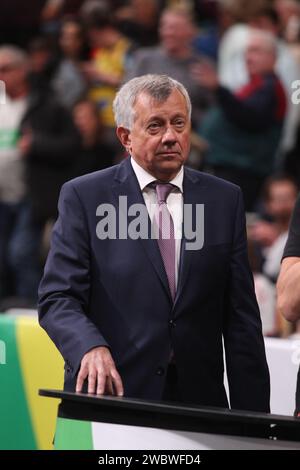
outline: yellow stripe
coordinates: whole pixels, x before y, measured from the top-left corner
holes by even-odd
[[[58,401],[37,396],[39,388],[63,389],[63,360],[52,342],[38,324],[36,317],[18,317],[16,321],[16,334],[20,364],[22,372],[25,392],[35,434],[37,443],[39,449],[51,449],[54,435],[56,421]]]

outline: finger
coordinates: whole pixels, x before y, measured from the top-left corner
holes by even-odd
[[[112,377],[108,376],[106,377],[105,392],[108,395],[114,395],[114,391]]]
[[[114,369],[111,371],[111,375],[113,382],[114,389],[115,391],[117,396],[123,396],[124,394],[124,390],[122,381],[120,376],[116,369]]]
[[[84,381],[86,378],[88,374],[88,371],[83,367],[81,367],[79,372],[78,375],[76,385],[76,392],[81,392],[82,390],[83,385]]]
[[[106,377],[104,373],[98,372],[97,377],[97,392],[96,390],[97,395],[103,395],[105,391]]]
[[[88,378],[88,393],[94,394],[95,393],[96,385],[96,381],[97,375],[94,369],[92,369],[89,371]]]

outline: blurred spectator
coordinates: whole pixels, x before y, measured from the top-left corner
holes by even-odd
[[[279,274],[280,264],[282,257],[288,234],[288,229],[292,212],[295,204],[298,188],[293,180],[283,175],[269,177],[264,186],[263,193],[263,200],[264,214],[269,220],[258,220],[254,223],[248,225],[248,245],[253,248],[250,253],[250,264],[255,254],[256,258],[256,269],[254,269],[254,279],[258,302],[261,308],[261,314],[264,334],[270,336],[286,336],[288,330],[288,326],[276,309],[275,294],[275,283]]]
[[[104,133],[100,123],[96,104],[86,99],[83,99],[75,104],[73,111],[73,119],[81,138],[80,144],[77,150],[77,163],[73,173],[78,176],[91,172],[103,169],[110,166],[114,163],[114,156],[113,149],[103,142],[102,134]]]
[[[278,160],[278,167],[281,168],[284,163],[285,154],[288,150],[292,149],[296,141],[297,131],[300,121],[300,110],[299,106],[294,104],[290,98],[292,91],[291,85],[295,80],[299,79],[300,73],[300,58],[296,56],[289,43],[286,42],[286,36],[281,37],[282,25],[281,19],[273,8],[269,8],[259,12],[250,25],[266,30],[270,31],[277,36],[277,60],[275,70],[281,81],[285,89],[286,95],[289,99],[287,101],[287,111],[281,140],[279,145]],[[298,3],[298,15],[300,11],[300,6]],[[300,20],[299,15],[297,20]]]
[[[276,43],[274,38],[271,34],[258,30],[254,30],[250,36],[246,53],[246,63],[250,78],[249,83],[234,93],[220,84],[215,69],[207,64],[198,65],[194,67],[194,75],[200,83],[216,91],[218,98],[218,105],[208,113],[199,132],[208,141],[210,148],[207,155],[207,163],[210,169],[215,175],[229,180],[239,185],[243,189],[246,211],[253,210],[258,194],[267,175],[271,174],[274,164],[275,156],[282,130],[286,107],[285,94],[281,83],[273,71],[276,59]]]
[[[109,7],[108,1],[100,0],[96,3],[93,1],[85,3],[82,15],[92,50],[92,59],[83,65],[82,69],[90,85],[89,97],[97,104],[101,121],[106,131],[108,140],[119,148],[115,134],[115,127],[112,108],[112,103],[116,92],[123,79],[127,61],[132,49],[132,45],[128,39],[120,33],[116,25],[113,13]]]
[[[42,227],[48,219],[55,219],[57,215],[57,205],[58,197],[62,183],[74,176],[74,169],[77,163],[76,158],[76,153],[79,143],[79,136],[74,125],[71,115],[55,98],[52,93],[37,93],[31,89],[30,106],[22,121],[23,136],[20,141],[26,162],[28,192],[30,196],[33,218],[36,224]]]
[[[265,212],[271,221],[261,220],[256,222],[251,228],[248,233],[248,237],[259,245],[262,251],[264,261],[262,267],[262,272],[274,283],[276,283],[280,268],[280,264],[285,244],[287,240],[289,224],[296,200],[298,192],[298,188],[294,180],[281,175],[270,177],[266,182],[263,189],[263,201]]]
[[[275,70],[283,85],[287,96],[290,97],[291,93],[291,86],[294,80],[298,79],[300,75],[300,69],[299,65],[291,53],[287,44],[280,37],[281,24],[277,12],[271,7],[255,10],[248,18],[245,24],[240,23],[233,26],[224,35],[220,44],[219,53],[219,74],[221,83],[230,89],[235,90],[246,84],[249,80],[249,75],[244,58],[245,52],[251,31],[253,27],[267,31],[273,34],[277,37],[277,57]],[[295,136],[300,114],[298,106],[293,104],[290,99],[287,102],[287,111],[283,130],[278,150],[278,166],[281,163],[279,158],[289,149],[291,149],[295,141]]]
[[[33,302],[36,296],[40,272],[38,255],[42,228],[47,219],[56,215],[57,199],[61,184],[69,177],[73,154],[77,144],[76,133],[70,117],[55,101],[52,95],[38,90],[31,90],[27,78],[29,65],[27,56],[22,50],[9,46],[1,46],[0,51],[0,77],[6,84],[6,104],[1,106],[0,133],[1,137],[0,154],[0,192],[1,196],[0,213],[1,236],[0,241],[0,273],[1,296],[16,296],[29,299]]]
[[[30,222],[30,211],[27,198],[25,179],[25,164],[22,149],[20,145],[20,126],[28,107],[28,86],[26,80],[28,62],[24,52],[12,46],[0,46],[0,79],[5,82],[6,90],[6,103],[0,106],[0,224],[1,228],[0,235],[0,299],[9,295],[15,294],[21,297],[35,298],[38,279],[38,270],[36,261],[36,236]]]
[[[84,60],[87,56],[87,46],[85,42],[84,28],[81,22],[75,17],[67,16],[62,19],[60,26],[60,30],[58,38],[59,45],[61,52],[64,57],[76,62],[82,60]]]
[[[257,12],[267,9],[270,5],[270,0],[253,0],[250,2],[247,0],[221,0],[217,1],[211,0],[194,0],[198,21],[200,24],[207,19],[214,19],[213,23],[209,22],[209,27],[199,34],[195,41],[195,46],[197,51],[206,55],[216,61],[218,57],[218,50],[220,41],[227,30],[237,24],[246,23],[252,18],[257,15]],[[233,41],[229,46],[240,48],[240,44]],[[240,85],[245,84],[240,82]],[[223,57],[223,50],[221,55]],[[259,27],[255,25],[253,27]]]
[[[84,45],[82,25],[77,21],[71,18],[68,18],[62,22],[58,43],[59,49],[54,48],[51,41],[46,37],[37,37],[31,41],[28,48],[30,57],[31,67],[31,83],[34,88],[54,93],[56,99],[66,108],[71,109],[76,101],[84,95],[87,89],[87,84],[80,68],[80,64],[83,57]]]
[[[202,56],[195,54],[192,48],[192,42],[195,36],[196,30],[191,14],[187,9],[179,7],[165,9],[161,16],[159,29],[160,45],[154,48],[145,48],[137,51],[132,60],[128,72],[125,77],[126,81],[134,77],[150,73],[162,74],[166,74],[179,81],[184,84],[190,95],[193,106],[193,112],[192,119],[195,128],[200,122],[204,112],[212,102],[212,93],[200,85],[193,77],[191,73],[191,67],[195,64],[203,60]]]
[[[59,59],[52,81],[52,86],[54,91],[60,102],[69,109],[71,109],[77,100],[84,95],[87,89],[87,84],[80,69],[80,62],[83,58],[84,48],[84,42],[83,29],[79,21],[69,18],[63,21],[61,25],[59,37]]]
[[[57,66],[57,55],[52,43],[48,38],[40,36],[34,38],[29,42],[28,51],[30,66],[30,72],[29,77],[31,88],[40,93],[53,91],[51,83]]]
[[[291,42],[295,41],[299,32],[299,24],[300,6],[298,1],[294,0],[274,0],[274,7],[278,15],[280,20],[281,30],[281,35],[287,42]]]

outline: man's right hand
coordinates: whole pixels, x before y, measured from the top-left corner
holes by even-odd
[[[81,392],[85,379],[88,379],[88,393],[102,395],[112,395],[123,396],[124,392],[121,378],[117,370],[109,349],[106,347],[96,347],[84,355],[81,362],[81,366],[78,374],[76,386],[76,392]]]

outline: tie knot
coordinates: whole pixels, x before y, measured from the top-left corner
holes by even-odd
[[[154,182],[153,185],[156,191],[158,202],[159,204],[164,203],[166,203],[168,196],[172,191],[174,189],[174,185],[170,183],[166,183]]]

